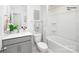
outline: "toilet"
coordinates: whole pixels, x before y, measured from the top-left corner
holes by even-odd
[[[43,53],[48,52],[48,47],[46,43],[45,42],[41,42],[41,34],[36,34],[34,35],[35,37],[35,41],[36,45],[39,50],[39,51]]]

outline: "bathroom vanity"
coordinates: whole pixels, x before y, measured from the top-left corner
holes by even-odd
[[[2,39],[2,45],[3,53],[31,53],[32,51],[32,41],[31,43],[32,39],[32,34],[31,33],[27,31],[28,32],[16,33],[8,35],[4,35]]]
[[[1,10],[0,14],[1,13],[0,17],[1,15],[0,20],[1,18],[0,23],[0,52],[7,53],[28,53],[32,52],[32,44],[31,40],[32,42],[32,37],[33,37],[32,33],[28,32],[31,30],[28,29],[27,31],[27,26],[29,29],[30,24],[28,27],[27,24],[27,16],[28,18],[27,11],[27,6],[26,5],[22,6],[24,5],[17,5],[11,6],[13,5],[9,5],[5,6],[0,6],[0,12]],[[18,29],[13,29],[16,28]],[[12,28],[12,32],[11,30]]]

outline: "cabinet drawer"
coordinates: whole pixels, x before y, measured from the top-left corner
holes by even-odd
[[[11,45],[6,47],[6,50],[4,50],[4,53],[31,53],[32,51],[32,45],[31,41],[27,41],[29,42],[25,42],[17,44]]]
[[[3,40],[3,46],[5,46],[17,43],[26,41],[31,40],[32,36],[23,36],[25,37],[21,37],[9,39]]]

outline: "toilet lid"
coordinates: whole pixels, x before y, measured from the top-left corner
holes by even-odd
[[[39,42],[38,45],[40,48],[44,49],[48,49],[48,48],[47,44],[43,42]]]

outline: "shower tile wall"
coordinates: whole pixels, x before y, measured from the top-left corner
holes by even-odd
[[[49,6],[48,13],[49,17],[48,15],[48,19],[47,23],[48,21],[47,26],[47,31],[48,41],[49,39],[48,43],[50,50],[51,48],[53,52],[70,52],[68,51],[73,52],[79,52],[79,47],[78,49],[79,45],[79,39],[78,41],[79,37],[79,6],[55,6],[53,7],[52,5],[50,8]],[[67,10],[67,7],[77,7],[74,9]],[[50,43],[51,40],[52,43]],[[55,47],[52,46],[55,45]],[[52,7],[54,8],[51,8]]]

